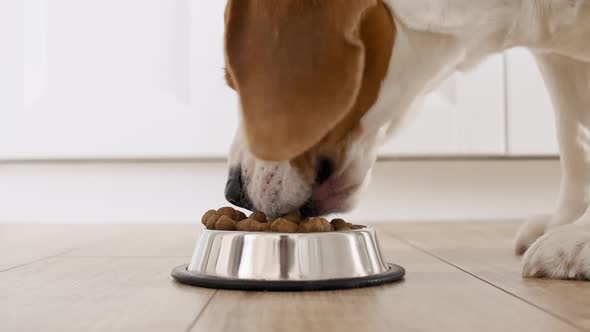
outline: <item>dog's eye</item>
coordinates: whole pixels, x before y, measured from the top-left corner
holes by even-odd
[[[320,184],[324,182],[331,177],[334,172],[334,163],[329,159],[325,157],[320,157],[317,162],[316,171],[316,183]]]

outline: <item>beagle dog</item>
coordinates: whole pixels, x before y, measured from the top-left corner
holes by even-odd
[[[228,0],[225,16],[225,55],[227,84],[237,92],[240,98],[242,122],[230,151],[230,171],[225,193],[228,200],[235,205],[277,216],[296,210],[306,215],[319,215],[351,209],[363,185],[367,183],[380,144],[393,134],[420,99],[455,70],[468,70],[489,55],[517,46],[527,47],[534,53],[552,97],[556,114],[563,172],[559,201],[553,215],[535,217],[524,223],[516,237],[516,254],[524,254],[523,276],[562,279],[590,279],[590,0],[279,0]]]

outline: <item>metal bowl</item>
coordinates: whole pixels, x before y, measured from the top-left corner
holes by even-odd
[[[219,231],[203,230],[197,243],[190,264],[177,267],[172,271],[172,275],[177,281],[197,286],[216,288],[254,290],[316,290],[366,287],[402,279],[405,273],[403,268],[383,261],[375,231],[371,228],[342,232],[308,233],[274,233]]]

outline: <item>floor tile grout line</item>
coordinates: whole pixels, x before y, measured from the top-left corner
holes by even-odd
[[[58,257],[62,257],[61,255],[65,254],[65,253],[73,251],[75,249],[67,249],[67,250],[59,252],[55,254],[42,257],[37,259],[13,266],[12,267],[1,270],[0,269],[0,273],[8,272],[11,271],[33,264],[49,259]]]
[[[584,328],[577,325],[568,319],[550,311],[536,304],[501,287],[453,263],[417,245],[413,242],[409,240],[399,237],[391,233],[391,231],[385,230],[381,230],[385,233],[403,243],[408,245],[413,248],[421,252],[442,262],[451,266],[456,269],[465,273],[472,277],[481,281],[499,290],[504,293],[509,295],[523,302],[528,304],[541,311],[555,318],[580,331],[584,331]]]
[[[189,332],[195,327],[198,322],[198,321],[206,309],[212,301],[215,296],[217,295],[218,291],[218,289],[215,289],[206,303],[197,314],[196,316],[188,327],[185,331],[185,332]]]

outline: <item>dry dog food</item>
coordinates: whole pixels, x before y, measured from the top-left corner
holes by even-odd
[[[327,219],[318,217],[308,218],[302,218],[299,213],[291,213],[279,218],[272,220],[268,220],[265,214],[259,211],[251,213],[248,217],[242,212],[231,207],[223,207],[217,210],[210,210],[205,213],[202,218],[202,222],[207,229],[214,230],[258,232],[304,233],[339,231],[347,231],[357,229],[365,228],[366,226],[348,223],[341,219],[333,219],[330,223]]]

